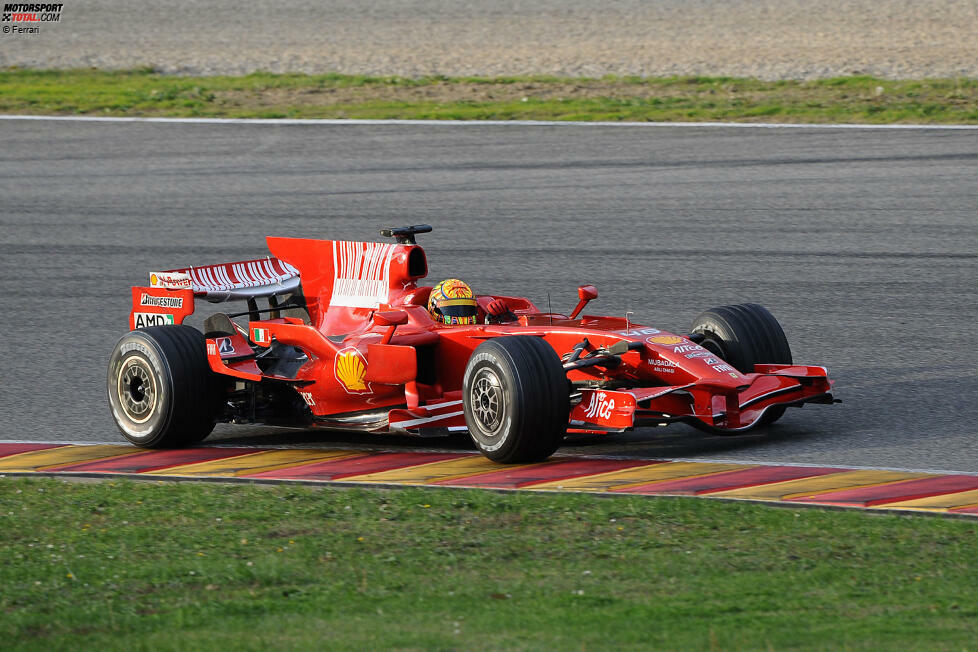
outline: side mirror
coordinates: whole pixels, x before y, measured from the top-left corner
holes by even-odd
[[[374,324],[380,327],[386,327],[388,330],[384,334],[381,341],[382,344],[389,344],[398,325],[402,325],[408,323],[408,316],[406,312],[401,310],[391,310],[393,311],[376,312],[372,315]]]
[[[569,317],[571,319],[575,319],[589,302],[598,297],[598,290],[592,285],[580,285],[578,289],[579,302]]]
[[[390,310],[392,311],[376,312],[373,315],[373,320],[375,324],[382,327],[402,325],[408,323],[408,316],[406,312],[402,310]]]
[[[608,347],[609,353],[613,355],[622,355],[628,352],[628,346],[629,342],[625,340],[621,340]]]
[[[644,341],[637,341],[621,340],[608,347],[608,352],[613,355],[622,355],[630,351],[645,349],[645,345]]]

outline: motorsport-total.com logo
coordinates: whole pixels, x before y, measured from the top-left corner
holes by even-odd
[[[4,24],[2,28],[3,34],[32,33],[39,33],[38,23],[55,23],[60,21],[63,3],[4,3],[1,23],[18,23],[14,25]]]

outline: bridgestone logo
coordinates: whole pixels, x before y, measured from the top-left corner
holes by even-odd
[[[141,295],[140,306],[151,306],[163,308],[182,308],[184,299],[181,297],[157,297],[144,293]]]

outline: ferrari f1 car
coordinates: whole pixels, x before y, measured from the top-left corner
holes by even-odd
[[[501,463],[541,461],[555,452],[568,432],[610,433],[680,421],[712,433],[737,433],[776,422],[788,407],[834,402],[824,367],[794,364],[784,331],[768,310],[752,303],[707,309],[683,335],[637,324],[624,317],[583,315],[583,308],[599,294],[592,285],[578,287],[579,302],[569,315],[543,312],[525,297],[471,295],[473,317],[456,325],[434,320],[428,306],[433,287],[420,284],[428,272],[425,252],[414,237],[432,228],[420,225],[380,231],[394,243],[336,241],[268,237],[269,258],[153,272],[148,287],[133,287],[129,331],[115,345],[108,368],[108,398],[115,421],[127,440],[143,448],[185,446],[204,440],[218,422],[309,427],[432,436],[467,430],[479,451]],[[183,324],[198,302],[242,301],[241,311],[214,314],[205,319],[203,332]]]

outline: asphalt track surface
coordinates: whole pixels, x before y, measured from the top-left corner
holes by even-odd
[[[105,365],[113,343],[126,329],[130,285],[146,283],[148,271],[264,255],[265,234],[343,239],[374,239],[378,227],[427,222],[436,230],[424,238],[432,280],[461,275],[483,293],[525,294],[546,309],[548,292],[555,310],[570,310],[578,283],[596,283],[602,295],[588,312],[623,315],[629,309],[635,321],[682,333],[702,308],[751,300],[766,305],[785,326],[796,361],[828,366],[843,404],[792,410],[769,430],[735,437],[706,436],[682,424],[612,436],[574,438],[561,453],[820,464],[978,472],[978,428],[976,424],[978,305],[978,131],[615,127],[368,125],[271,126],[267,125],[37,122],[0,120],[0,271],[2,352],[0,440],[121,442],[105,402]],[[325,432],[219,426],[208,443],[345,447],[467,449],[462,440],[417,440]]]

